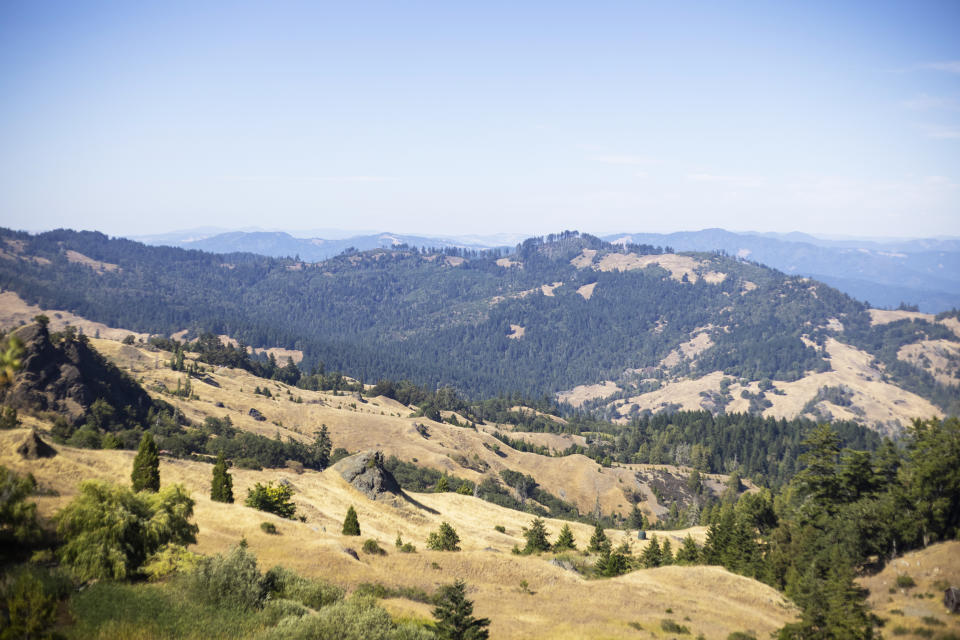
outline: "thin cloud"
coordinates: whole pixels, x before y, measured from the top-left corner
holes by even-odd
[[[960,110],[960,102],[955,99],[937,97],[926,94],[922,94],[915,98],[901,102],[902,106],[908,109],[920,111],[935,110],[949,110],[951,111]]]
[[[960,74],[960,60],[953,60],[949,61],[942,61],[925,63],[918,66],[921,69],[939,71]]]
[[[928,138],[947,140],[960,140],[960,128],[937,125],[925,125],[922,128]]]
[[[282,182],[305,183],[319,182],[326,183],[380,183],[397,181],[395,177],[377,176],[355,175],[357,176],[227,176],[223,178],[228,181],[239,182]]]
[[[755,187],[759,186],[764,182],[763,178],[755,176],[733,175],[726,175],[706,173],[694,173],[687,176],[688,180],[695,182],[725,185],[739,187]]]
[[[591,160],[605,164],[624,165],[648,165],[655,162],[653,159],[646,156],[625,154],[610,154],[604,155],[593,156]]]

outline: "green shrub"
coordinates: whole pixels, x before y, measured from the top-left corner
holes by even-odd
[[[401,553],[416,553],[416,548],[413,544],[408,542],[403,544],[399,549]]]
[[[263,521],[265,522],[261,522],[260,527],[262,531],[268,534],[275,535],[279,533],[275,524],[271,522]]]
[[[293,489],[287,485],[282,484],[275,486],[271,483],[264,485],[258,482],[253,488],[248,489],[248,494],[244,505],[263,511],[273,513],[282,517],[292,519],[295,515],[296,507],[291,500]]]
[[[352,504],[348,509],[344,522],[342,530],[342,535],[359,536],[360,534],[360,526],[356,512]]]
[[[363,542],[362,548],[362,552],[373,555],[386,555],[386,551],[381,547],[375,539],[368,539]]]
[[[495,527],[494,525],[494,530],[500,533],[506,533],[506,528],[502,525],[496,525]]]
[[[896,581],[896,586],[900,588],[911,588],[917,586],[914,580],[911,576],[904,574],[897,576]]]
[[[309,609],[298,602],[294,600],[282,598],[274,598],[267,601],[264,606],[262,620],[266,625],[271,626],[275,625],[285,618],[300,618],[310,613]]]
[[[36,540],[41,533],[36,516],[36,504],[26,500],[36,489],[36,482],[31,475],[22,476],[0,465],[0,549],[0,555],[14,547],[15,543],[26,544]]]
[[[188,574],[192,572],[198,567],[201,557],[179,545],[167,544],[155,553],[151,555],[140,570],[151,581],[157,581],[175,574]]]
[[[322,608],[316,615],[284,618],[277,625],[260,636],[260,640],[313,640],[317,638],[335,638],[339,640],[387,640],[393,638],[393,625],[390,615],[371,598],[361,597],[355,597]]]
[[[936,617],[927,615],[922,617],[922,620],[925,625],[932,626],[945,626],[945,623],[937,618]]]
[[[433,596],[422,589],[415,587],[389,587],[380,583],[362,583],[354,590],[353,597],[368,597],[380,599],[395,598],[403,598],[412,601],[426,603],[433,603]]]
[[[197,568],[189,577],[189,588],[194,595],[206,603],[218,606],[246,610],[260,608],[267,594],[267,582],[259,570],[255,555],[242,546],[235,546],[225,555],[221,554],[203,559]]]
[[[120,579],[127,578],[140,569],[149,556],[168,544],[183,545],[194,543],[197,527],[188,521],[193,512],[194,502],[182,485],[172,485],[157,493],[144,492],[134,493],[131,489],[100,481],[86,481],[80,485],[80,493],[56,516],[58,533],[64,543],[59,550],[60,560],[72,569],[80,579],[86,580],[107,578]]]
[[[755,635],[745,632],[738,631],[730,633],[727,637],[727,640],[756,640]]]
[[[429,534],[427,542],[427,547],[432,550],[443,551],[460,551],[459,544],[460,540],[458,535],[451,525],[446,522],[442,522],[438,530]]]
[[[690,634],[689,628],[670,619],[662,619],[660,625],[662,630],[668,633],[686,634]]]
[[[343,599],[344,593],[343,589],[320,579],[304,577],[282,566],[275,566],[268,571],[264,578],[265,586],[272,597],[281,598],[295,601],[313,609],[318,609]]]
[[[910,629],[903,626],[897,625],[892,630],[892,635],[905,635],[910,634]]]
[[[7,575],[0,584],[0,628],[0,638],[35,638],[46,637],[46,633],[54,624],[56,620],[58,599],[69,591],[70,584],[59,575],[31,567],[24,567]]]

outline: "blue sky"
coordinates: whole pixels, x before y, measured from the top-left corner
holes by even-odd
[[[541,233],[573,228],[591,232],[661,232],[719,226],[730,229],[880,236],[960,235],[960,2],[658,2],[112,3],[0,2],[0,225],[33,230],[61,227],[96,229],[113,234],[145,234],[199,226],[374,229],[413,233]]]

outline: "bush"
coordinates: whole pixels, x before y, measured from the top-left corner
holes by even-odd
[[[386,555],[386,551],[380,547],[377,541],[373,539],[368,539],[363,542],[362,548],[362,552],[373,555]]]
[[[900,588],[911,588],[917,586],[914,580],[911,576],[904,574],[897,576],[896,581],[896,586]]]
[[[148,558],[141,571],[151,581],[157,581],[175,574],[189,574],[197,568],[200,562],[200,556],[179,545],[168,544]]]
[[[352,504],[348,509],[344,522],[342,530],[342,535],[356,536],[360,536],[360,526],[356,512]]]
[[[167,544],[182,545],[195,543],[197,527],[188,521],[193,512],[194,501],[181,485],[173,485],[157,493],[134,493],[131,489],[100,481],[86,481],[80,485],[80,493],[56,516],[58,533],[64,542],[59,551],[61,561],[72,568],[80,579],[124,579],[137,572],[148,558]]]
[[[506,528],[502,525],[496,525],[495,527],[494,525],[494,530],[500,533],[506,533]]]
[[[272,535],[277,535],[279,533],[275,524],[271,522],[263,521],[260,525],[261,530],[266,533]]]
[[[266,588],[272,597],[281,598],[295,601],[313,609],[318,609],[343,599],[344,590],[323,580],[304,577],[282,566],[277,566],[270,569],[264,577]]]
[[[242,546],[235,546],[225,555],[220,554],[203,559],[195,572],[191,575],[188,583],[190,591],[198,598],[209,604],[243,610],[255,609],[261,607],[267,594],[267,583],[259,570],[255,555]]]
[[[310,613],[310,610],[297,601],[283,598],[275,598],[267,601],[263,608],[263,615],[262,619],[265,624],[269,626],[274,626],[282,620],[286,618],[300,618]]]
[[[69,582],[54,574],[31,567],[25,567],[7,575],[0,585],[0,603],[3,607],[0,611],[0,638],[35,638],[46,637],[46,632],[55,624],[58,599],[69,591]]]
[[[36,483],[32,476],[22,476],[0,465],[0,545],[4,550],[11,549],[15,543],[25,544],[34,541],[40,534],[40,529],[36,517],[36,504],[26,500],[36,489]]]
[[[258,482],[252,489],[248,489],[248,495],[245,501],[245,505],[263,511],[273,513],[282,517],[292,519],[295,515],[296,507],[291,500],[293,493],[292,487],[282,484],[275,486],[271,483],[264,485]]]
[[[756,640],[756,638],[753,634],[745,632],[737,631],[731,633],[727,635],[727,640]]]
[[[340,640],[387,640],[393,638],[393,624],[389,614],[382,608],[378,606],[372,598],[356,597],[321,608],[317,615],[284,618],[273,628],[261,635],[261,640],[313,640],[317,638],[336,638]]]
[[[662,630],[668,633],[686,634],[690,634],[689,628],[683,625],[681,625],[670,619],[663,619],[660,625]]]
[[[451,525],[446,522],[442,522],[438,530],[429,534],[427,542],[427,547],[432,550],[443,551],[460,551],[459,544],[460,540],[458,535]]]

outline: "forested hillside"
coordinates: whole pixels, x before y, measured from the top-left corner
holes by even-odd
[[[277,346],[304,351],[303,370],[325,366],[371,382],[381,378],[408,379],[430,386],[450,385],[467,397],[486,397],[517,390],[528,396],[550,395],[581,384],[623,379],[639,390],[668,380],[720,371],[742,382],[764,382],[760,395],[770,390],[769,381],[795,381],[807,374],[831,370],[830,354],[823,347],[830,338],[853,345],[876,358],[886,377],[947,410],[956,410],[957,387],[937,380],[931,372],[897,358],[901,345],[936,340],[960,343],[960,337],[943,324],[913,319],[874,326],[864,305],[822,284],[716,254],[675,254],[668,248],[612,244],[573,232],[526,240],[508,255],[501,251],[479,253],[454,249],[433,253],[403,247],[342,255],[314,264],[242,254],[221,255],[145,245],[92,232],[57,231],[34,235],[3,230],[0,286],[43,308],[64,309],[113,326],[163,335],[182,330],[228,335],[252,346]],[[699,334],[702,347],[691,357],[670,358]]]

